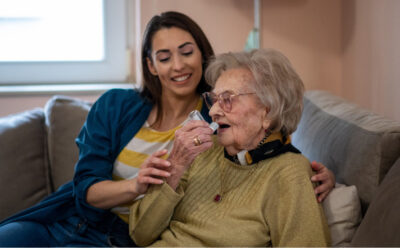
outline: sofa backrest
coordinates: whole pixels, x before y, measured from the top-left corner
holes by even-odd
[[[62,185],[69,181],[73,178],[75,164],[78,160],[79,151],[75,141],[85,121],[91,106],[91,103],[85,101],[64,96],[53,96],[47,103],[44,110],[45,112],[45,121],[47,133],[48,155],[50,166],[50,178],[52,182],[52,191],[56,190]]]
[[[0,189],[0,221],[11,215],[35,204],[73,178],[74,168],[78,158],[78,149],[75,140],[85,121],[91,104],[84,101],[63,96],[55,96],[47,102],[44,110],[39,108],[1,118],[0,119]]]
[[[304,110],[297,130],[293,135],[293,143],[311,161],[315,160],[321,162],[334,172],[339,183],[356,186],[360,197],[363,212],[365,212],[371,200],[374,193],[390,168],[400,155],[400,123],[385,118],[365,110],[325,91],[306,91],[304,99]]]
[[[51,193],[51,185],[49,177],[47,154],[47,144],[44,121],[44,111],[40,108],[0,118],[0,217],[0,221],[9,216],[38,202]]]

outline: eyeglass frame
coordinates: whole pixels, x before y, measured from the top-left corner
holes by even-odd
[[[245,95],[256,94],[255,92],[243,93],[233,94],[228,91],[224,91],[218,95],[212,92],[206,92],[202,93],[202,96],[205,102],[205,103],[209,109],[210,109],[217,101],[221,108],[221,109],[228,113],[231,112],[232,108],[232,103],[233,103],[232,99],[235,97]],[[212,102],[212,99],[210,95],[212,95],[216,97],[216,98],[215,102],[212,103],[211,103],[207,100],[210,100]],[[225,102],[228,101],[227,103],[229,103],[229,110],[226,106]],[[221,96],[225,94],[228,94],[228,97],[223,97]]]

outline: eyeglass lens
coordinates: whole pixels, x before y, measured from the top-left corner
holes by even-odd
[[[217,96],[217,95],[211,92],[208,92],[203,95],[206,103],[209,109],[218,101],[218,102],[221,107],[225,112],[229,112],[231,109],[231,96],[229,93],[225,92]]]

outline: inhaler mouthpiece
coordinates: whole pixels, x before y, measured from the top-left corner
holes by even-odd
[[[192,120],[200,120],[205,121],[205,120],[201,114],[198,110],[194,110],[190,112],[189,117],[189,121]],[[209,126],[214,132],[218,129],[219,125],[215,122],[212,122]]]
[[[212,122],[209,126],[214,132],[219,128],[219,126],[216,122]]]

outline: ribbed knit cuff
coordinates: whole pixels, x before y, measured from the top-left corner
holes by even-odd
[[[175,202],[177,203],[183,198],[184,194],[184,192],[181,186],[178,186],[178,187],[176,191],[172,189],[170,185],[165,182],[161,187],[161,194],[165,197],[171,202]]]

